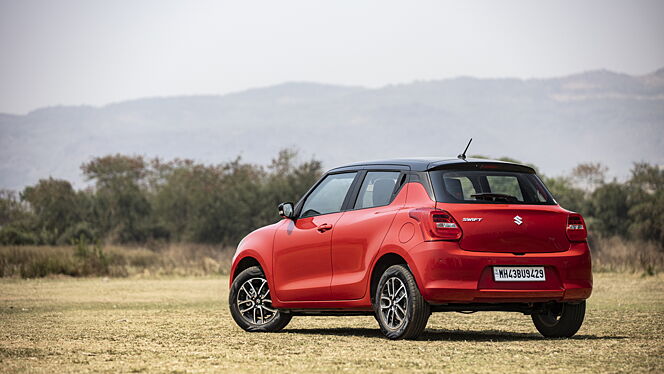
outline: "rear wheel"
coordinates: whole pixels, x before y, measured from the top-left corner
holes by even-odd
[[[236,323],[244,330],[254,332],[275,332],[284,328],[290,321],[292,316],[272,307],[271,296],[267,281],[262,271],[259,267],[255,266],[242,271],[234,280],[232,284],[229,296],[229,305],[231,314]]]
[[[407,267],[403,265],[393,265],[384,272],[378,284],[374,300],[374,311],[381,330],[385,336],[391,339],[415,339],[421,334],[426,326],[430,313],[430,306],[422,297],[413,276]]]
[[[580,329],[584,319],[586,306],[586,301],[578,303],[556,303],[547,307],[544,312],[532,315],[532,319],[536,328],[543,336],[552,338],[571,337]]]

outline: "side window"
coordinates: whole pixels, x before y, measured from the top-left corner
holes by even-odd
[[[326,177],[305,200],[300,217],[309,217],[326,214],[339,212],[349,189],[357,173],[353,172],[351,173],[333,174]]]
[[[398,179],[400,172],[367,172],[361,187],[354,208],[358,209],[374,207],[387,205],[390,201],[391,196]]]

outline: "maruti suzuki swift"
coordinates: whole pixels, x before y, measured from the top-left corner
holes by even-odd
[[[531,167],[519,164],[461,157],[444,159],[400,159],[358,163],[331,169],[295,204],[288,202],[279,205],[280,221],[252,232],[240,242],[232,262],[229,301],[232,318],[246,331],[274,332],[283,329],[294,316],[319,315],[374,315],[382,332],[390,339],[413,339],[422,333],[432,312],[510,311],[530,315],[537,330],[545,337],[570,337],[578,331],[584,319],[586,300],[592,292],[591,262],[584,219],[578,214],[561,208]]]

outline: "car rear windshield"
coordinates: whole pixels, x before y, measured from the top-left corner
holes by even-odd
[[[448,203],[518,204],[527,204],[550,205],[555,204],[554,200],[541,181],[535,174],[524,172],[489,170],[485,171],[479,170],[460,170],[439,170],[431,171],[430,175],[437,201]]]

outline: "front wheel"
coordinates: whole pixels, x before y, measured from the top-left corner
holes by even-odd
[[[415,339],[421,334],[426,326],[430,313],[430,307],[420,293],[414,278],[408,268],[403,265],[393,265],[384,272],[378,284],[374,300],[374,311],[381,330],[385,336],[391,339]]]
[[[584,319],[586,306],[586,301],[576,303],[558,303],[550,305],[541,313],[532,314],[532,319],[536,328],[543,336],[552,338],[571,337],[580,329]]]
[[[231,314],[236,323],[245,331],[256,332],[275,332],[284,328],[290,321],[292,317],[290,314],[282,312],[272,307],[271,296],[267,281],[263,272],[259,267],[255,266],[242,271],[234,280],[232,284],[229,296],[229,305]]]

